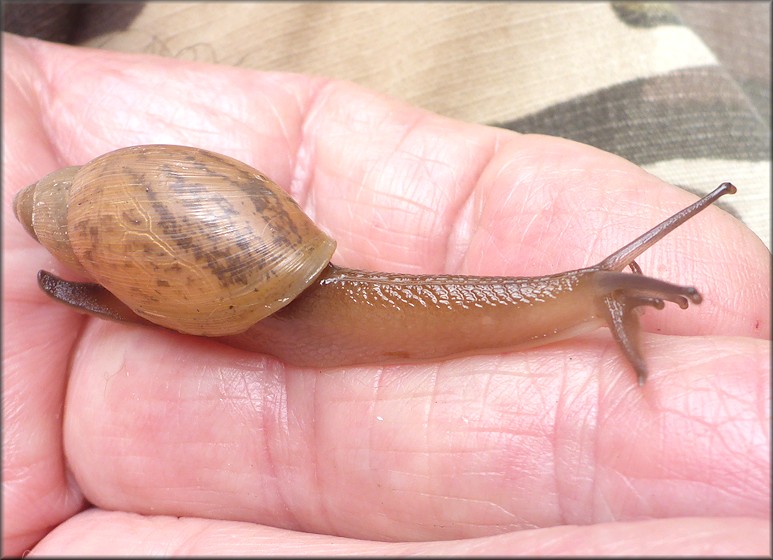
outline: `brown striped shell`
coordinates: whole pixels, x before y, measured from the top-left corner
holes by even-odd
[[[237,160],[201,149],[168,145],[149,145],[124,148],[103,155],[80,167],[65,168],[51,174],[18,195],[15,213],[33,235],[60,260],[91,277],[143,317],[155,323],[188,334],[219,336],[239,333],[289,303],[312,282],[327,265],[335,249],[335,243],[304,214],[293,199],[263,174]]]

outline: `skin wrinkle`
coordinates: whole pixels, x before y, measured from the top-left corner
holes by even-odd
[[[488,153],[482,158],[485,163],[477,167],[474,174],[468,182],[469,187],[455,197],[457,203],[452,203],[447,206],[445,219],[447,223],[448,234],[445,245],[445,258],[442,265],[444,271],[458,270],[461,274],[466,268],[467,257],[470,247],[471,240],[475,235],[477,230],[473,224],[463,228],[460,222],[465,218],[472,220],[474,216],[466,216],[464,210],[468,204],[472,203],[482,178],[489,168],[495,156],[499,141],[499,136],[496,136],[493,146],[488,147]],[[459,254],[454,256],[451,245],[452,240]],[[454,185],[460,188],[459,179],[455,174],[454,179]],[[451,260],[452,254],[459,266],[455,268]],[[463,248],[459,246],[459,240],[464,237]],[[462,236],[461,232],[467,231],[468,235]],[[467,159],[474,161],[474,156]],[[475,144],[480,149],[480,145]]]
[[[313,133],[314,122],[320,117],[316,116],[324,113],[323,107],[326,93],[332,86],[332,82],[322,81],[313,83],[312,90],[309,96],[302,102],[295,97],[298,102],[298,114],[302,117],[298,126],[297,133],[301,143],[293,150],[289,150],[292,160],[290,167],[290,187],[289,192],[303,210],[316,222],[316,206],[313,202],[315,189],[311,188],[315,182],[316,156],[314,148],[316,144],[316,137]],[[271,103],[272,112],[275,106]],[[282,123],[282,131],[286,130]],[[283,122],[282,118],[277,122]]]
[[[486,233],[486,229],[481,223],[481,217],[484,212],[483,206],[478,195],[482,179],[486,174],[499,153],[502,143],[502,134],[495,134],[492,144],[488,146],[488,153],[484,158],[485,163],[478,166],[474,175],[468,183],[469,187],[460,200],[450,220],[448,241],[446,247],[447,265],[452,267],[453,263],[447,262],[452,254],[449,244],[453,241],[459,255],[453,255],[458,264],[457,270],[461,273],[469,271],[469,251],[474,238],[482,232]],[[468,227],[463,228],[461,224],[464,219],[468,220]],[[501,169],[495,173],[495,181],[499,176]],[[459,243],[458,239],[463,239],[465,243]],[[467,235],[463,235],[466,230]]]
[[[492,383],[493,379],[491,374],[486,375],[485,382],[481,392],[482,397],[480,410],[487,410],[489,403],[492,398],[491,391],[492,393]],[[472,430],[476,433],[482,433],[481,431],[477,430]]]
[[[770,387],[765,388],[763,378],[758,378],[755,384],[757,390],[755,394],[758,398],[756,407],[761,426],[761,430],[765,435],[765,440],[770,442],[770,420],[771,416],[770,411],[771,404],[770,391]],[[758,358],[760,363],[760,370],[768,365],[768,359],[761,354]],[[770,466],[767,470],[770,471]]]
[[[560,388],[559,393],[561,396],[557,401],[552,425],[553,425],[552,451],[553,459],[553,477],[556,482],[555,497],[557,507],[558,523],[562,525],[567,524],[566,508],[563,498],[565,492],[562,488],[561,479],[559,471],[564,461],[559,460],[562,443],[560,436],[561,431],[559,427],[558,420],[563,417],[561,412],[564,407],[566,391],[569,377],[565,375],[559,377]]]
[[[354,228],[348,228],[342,233],[337,232],[334,236],[339,242],[336,254],[337,258],[341,259],[342,263],[352,262],[345,255],[352,252],[349,248],[358,246],[352,240],[362,239],[365,243],[368,249],[367,254],[377,254],[376,246],[369,237],[364,237],[359,234],[354,232]],[[360,206],[365,193],[365,189],[357,188],[354,192],[351,203],[345,204],[345,197],[340,198],[344,201],[343,207],[347,209],[348,215],[344,217],[343,222],[349,224],[356,223],[356,219],[357,213],[355,209]],[[353,183],[350,176],[351,172],[347,171],[346,175],[337,181],[340,185],[345,185]],[[368,184],[368,178],[371,172],[365,171],[365,177],[360,180],[358,184]],[[361,252],[354,251],[355,259],[355,263],[358,262],[356,259],[361,259]],[[336,203],[339,197],[329,199],[331,203]],[[351,192],[352,188],[347,191]]]
[[[44,72],[38,72],[42,68],[47,68],[55,72],[57,65],[42,65],[38,62],[37,67],[38,73],[38,77],[46,81],[43,87],[36,88],[38,93],[36,101],[36,105],[40,108],[37,114],[41,122],[41,129],[44,133],[46,142],[49,148],[48,152],[55,155],[54,161],[57,163],[51,170],[67,166],[64,162],[67,158],[63,156],[62,145],[67,146],[72,144],[66,142],[66,137],[60,140],[65,140],[64,142],[57,141],[59,119],[62,113],[49,109],[53,105],[53,99],[57,98],[55,85],[57,81],[52,79],[52,75],[48,75]],[[38,58],[36,50],[33,47],[32,52],[34,58]],[[32,42],[29,46],[34,47],[36,42]]]
[[[68,83],[69,80],[57,80],[56,75],[67,76],[73,76],[78,75],[78,63],[72,62],[68,65],[63,65],[60,58],[57,63],[51,64],[43,63],[47,54],[42,52],[46,47],[46,43],[38,40],[28,40],[15,45],[15,49],[21,47],[36,63],[35,68],[37,80],[32,80],[32,85],[37,98],[40,109],[37,114],[42,119],[56,114],[46,111],[43,101],[56,96],[44,95],[44,92],[56,92],[56,83]],[[44,131],[49,132],[54,129],[50,121],[45,123]],[[57,153],[57,149],[52,149],[58,144],[49,142],[51,148],[50,153]],[[47,134],[47,140],[52,140]],[[9,73],[9,75],[16,75],[16,73]],[[45,82],[40,85],[40,81]],[[29,95],[24,97],[28,99]]]
[[[116,98],[121,95],[120,88],[120,83],[115,83],[113,88],[107,91],[101,96],[95,94],[89,97],[82,106],[83,112],[83,118],[85,122],[93,119],[92,114],[98,114],[98,108],[104,103],[114,103]],[[79,118],[74,115],[72,110],[66,106],[63,100],[57,97],[53,97],[48,100],[51,106],[44,114],[55,114],[56,111],[66,108],[64,114],[68,114],[75,120]],[[66,157],[62,157],[63,153],[72,154],[74,144],[73,139],[65,133],[62,138],[59,138],[64,141],[56,144],[56,151],[61,159],[67,159]],[[124,114],[127,121],[131,118],[132,113],[127,110]],[[101,140],[91,133],[91,139],[98,141]],[[59,100],[59,107],[55,108],[56,101]],[[57,128],[54,128],[56,134],[59,136]]]
[[[418,168],[412,170],[412,175],[422,174],[427,176],[429,184],[433,187],[437,184],[436,173],[430,172],[429,164],[437,164],[439,160],[425,159],[423,152],[428,148],[423,144],[419,145],[420,154],[408,149],[409,139],[412,143],[416,134],[420,138],[424,138],[424,132],[420,126],[426,122],[433,123],[434,115],[419,113],[410,123],[403,123],[402,135],[395,141],[393,154],[386,159],[382,169],[401,169],[405,167],[398,162],[392,163],[396,160],[402,160],[406,154],[412,161],[421,163]],[[406,201],[413,207],[425,210],[430,214],[434,213],[432,208],[415,200],[411,201],[390,191],[389,198],[395,200]],[[423,232],[410,236],[414,239],[424,239],[429,241],[431,236],[427,236]],[[415,178],[408,184],[422,185],[427,182]],[[386,231],[393,231],[387,223]],[[395,220],[389,220],[390,225]],[[381,191],[374,191],[375,195]],[[444,168],[448,165],[444,163]],[[445,209],[445,203],[442,208]]]
[[[311,188],[315,183],[317,165],[317,156],[315,148],[317,142],[316,123],[325,113],[325,107],[330,97],[336,93],[336,85],[334,81],[323,80],[311,82],[309,87],[312,91],[303,104],[303,108],[299,113],[301,119],[298,129],[300,143],[293,152],[293,158],[294,164],[291,168],[290,177],[290,183],[293,197],[302,209],[314,211],[317,205],[310,205],[310,198],[314,197],[315,189]],[[316,213],[312,212],[308,216],[316,222]]]
[[[610,467],[604,454],[600,451],[599,438],[595,436],[594,441],[593,458],[594,462],[592,470],[590,495],[591,499],[589,506],[592,522],[597,523],[607,520],[613,520],[619,518],[617,508],[613,507],[615,503],[615,498],[619,498],[620,508],[626,510],[626,502],[631,501],[636,494],[636,490],[633,484],[632,478],[625,475]],[[605,433],[606,416],[610,418],[615,416],[615,409],[619,406],[625,406],[626,399],[620,398],[610,407],[608,399],[606,408],[597,407],[597,411],[607,410],[605,417],[597,418],[596,426],[598,434]],[[611,503],[607,499],[607,492],[606,488],[611,487],[617,488],[617,484],[622,484],[626,491],[618,490]],[[618,452],[615,452],[615,466],[618,462]],[[607,480],[606,485],[603,480]]]
[[[365,543],[345,538],[320,535],[302,535],[302,540],[294,542],[282,537],[288,531],[261,526],[255,527],[245,523],[232,526],[216,521],[157,516],[149,518],[136,515],[92,509],[65,524],[80,527],[73,535],[93,534],[100,519],[103,526],[114,526],[121,546],[136,547],[138,543],[153,543],[155,535],[170,534],[179,536],[170,544],[157,543],[158,548],[126,548],[129,552],[141,555],[160,550],[166,554],[186,555],[192,552],[200,554],[215,551],[247,556],[255,552],[278,554],[353,554],[434,555],[450,542],[409,543],[401,542]],[[600,536],[611,526],[584,527],[573,526],[534,531],[527,530],[491,537],[453,541],[455,554],[470,555],[491,552],[486,543],[501,543],[495,551],[506,554],[514,552],[564,554],[568,551],[581,550],[586,553],[630,553],[638,549],[635,530],[641,523],[626,523],[624,527],[625,531],[618,540],[609,543]],[[713,520],[710,528],[700,529],[693,518],[688,518],[689,525],[683,526],[679,532],[665,530],[670,520],[644,521],[640,529],[648,534],[662,534],[663,538],[653,551],[667,551],[680,542],[712,542],[708,537],[715,538],[717,528],[726,524],[724,519]],[[68,539],[58,528],[52,537],[43,543],[41,553],[61,547]],[[745,520],[739,520],[727,531],[738,531]],[[704,553],[717,549],[703,548]],[[127,540],[125,535],[132,535],[132,541]]]
[[[593,229],[595,235],[592,236],[590,250],[585,247],[579,247],[576,253],[584,256],[583,260],[578,263],[578,267],[593,265],[605,257],[628,243],[646,230],[654,226],[671,213],[659,210],[657,205],[644,207],[634,198],[630,206],[636,206],[635,210],[631,211],[626,207],[627,212],[621,217],[613,209],[618,208],[616,192],[614,189],[598,191],[594,188],[582,189],[586,193],[595,193],[600,207],[607,207],[611,205],[611,210],[597,214],[601,219]],[[638,229],[633,229],[629,232],[625,232],[625,228],[620,228],[630,222],[632,216],[643,215],[653,216],[651,225],[644,226],[644,230]],[[649,254],[645,254],[637,258],[637,261],[648,261]],[[602,176],[608,176],[609,172],[605,169]],[[575,215],[574,220],[582,219]],[[587,181],[591,184],[596,181]],[[663,239],[657,243],[663,243]]]
[[[509,212],[509,201],[514,200],[522,200],[521,209],[525,208],[529,200],[537,195],[533,190],[517,188],[517,184],[508,189],[504,200],[499,200],[494,196],[486,196],[481,211],[481,215],[492,214],[487,218],[489,222],[495,224],[513,222],[513,216],[518,214]],[[497,235],[490,235],[492,242],[488,245],[493,245],[492,249],[500,252],[501,256],[500,261],[509,265],[523,266],[513,254],[508,252],[502,253],[502,247],[507,247],[508,243],[504,241],[509,235],[513,235],[517,241],[516,247],[522,247],[528,236],[529,229],[516,225],[511,227],[509,231],[504,231]],[[498,193],[507,182],[500,178],[511,165],[505,162],[489,188],[489,192]],[[542,223],[545,217],[540,213],[532,213],[531,223]],[[533,244],[539,246],[544,236],[541,229],[539,237]],[[550,221],[544,230],[549,232],[550,226]],[[518,267],[515,274],[521,275]],[[549,215],[549,220],[553,221],[553,216]],[[543,206],[553,208],[553,205]],[[525,216],[522,211],[519,216]],[[504,239],[500,243],[499,239]],[[531,239],[528,244],[532,244]],[[517,227],[516,231],[512,230]]]
[[[383,249],[378,250],[371,240],[373,231],[363,231],[361,235],[368,240],[364,240],[365,244],[371,246],[373,255],[377,255],[377,259],[379,263],[376,267],[383,267],[387,262],[397,266],[397,270],[416,269],[416,265],[406,261],[406,257],[410,255],[412,251],[406,251],[406,244],[414,248],[417,244],[415,240],[427,240],[426,236],[420,233],[406,233],[402,227],[395,228],[395,223],[399,224],[405,221],[396,219],[399,214],[410,213],[407,208],[392,204],[381,204],[373,200],[384,194],[377,190],[363,190],[363,200],[369,192],[370,195],[363,205],[367,208],[372,208],[380,219],[373,221],[372,230],[390,234],[385,237],[385,243],[380,243]],[[401,250],[397,252],[397,259],[387,259],[384,255],[383,247],[395,247]],[[402,201],[408,201],[407,197],[403,197],[396,195],[387,195],[383,197],[387,202],[395,200]],[[406,238],[403,243],[398,242],[398,238]],[[416,215],[423,216],[423,212],[417,212]],[[417,204],[413,207],[425,209]]]
[[[383,368],[378,368],[375,378],[375,382],[373,386],[373,399],[371,407],[370,405],[369,424],[368,445],[367,468],[372,471],[374,468],[372,461],[373,455],[373,450],[377,449],[375,442],[375,437],[376,427],[381,420],[377,419],[380,415],[378,410],[379,406],[382,402],[382,388],[381,383],[384,373]]]
[[[347,245],[340,247],[342,251],[353,253],[356,258],[363,259],[361,252],[349,247],[356,247],[361,245],[367,248],[365,255],[366,258],[376,258],[379,252],[377,243],[373,241],[370,230],[362,230],[358,228],[351,228],[346,237]],[[355,195],[353,203],[349,207],[349,214],[348,218],[354,223],[358,214],[357,208],[362,207],[367,209],[371,206],[366,203],[361,203],[361,199],[365,197],[365,189],[359,189]],[[373,212],[371,228],[378,229],[377,224],[383,222],[382,216],[382,212]],[[378,211],[378,208],[373,209]]]
[[[321,520],[320,526],[325,527],[326,532],[333,534],[341,534],[330,512],[325,496],[334,496],[334,493],[325,492],[325,487],[324,474],[320,474],[320,465],[325,463],[324,459],[320,456],[320,442],[323,438],[320,437],[320,426],[317,418],[321,418],[320,413],[324,410],[324,406],[320,406],[320,398],[319,377],[313,377],[311,391],[313,396],[311,400],[312,404],[310,413],[312,437],[310,443],[311,456],[313,457],[312,478],[317,491],[319,513]]]
[[[288,505],[288,501],[283,491],[285,481],[279,474],[280,470],[275,459],[271,443],[271,434],[277,433],[277,429],[272,429],[271,423],[276,420],[276,416],[272,401],[269,397],[270,389],[267,391],[263,385],[261,404],[259,408],[255,407],[251,390],[247,390],[252,410],[264,412],[257,415],[261,420],[261,446],[264,452],[252,454],[259,459],[264,457],[267,472],[274,484],[274,493],[280,503],[281,511],[290,518],[290,526],[300,527],[299,521],[293,511]],[[245,425],[251,425],[250,417],[245,417]],[[280,392],[287,392],[287,387],[286,383]],[[245,373],[242,378],[247,386]]]
[[[250,403],[249,410],[241,406],[233,407],[243,421],[234,425],[252,426],[252,419],[248,411],[254,411],[261,420],[261,424],[257,431],[260,444],[256,449],[247,451],[250,456],[256,457],[256,462],[260,461],[266,468],[266,472],[263,477],[273,481],[274,495],[280,503],[280,508],[289,518],[291,526],[299,526],[298,521],[291,508],[288,507],[287,500],[283,492],[283,480],[279,473],[271,442],[271,435],[278,431],[272,424],[277,418],[275,402],[272,398],[271,388],[274,384],[275,378],[271,375],[267,384],[259,384],[258,388],[259,394],[254,396],[254,392],[246,376],[261,369],[265,372],[267,368],[260,368],[250,367],[248,371],[237,376],[246,393],[245,400]],[[267,359],[263,361],[264,366],[270,363]],[[224,510],[228,510],[227,506],[222,506]],[[240,394],[236,390],[234,394]],[[240,450],[242,454],[246,450]],[[217,472],[218,468],[212,468]]]
[[[386,209],[393,209],[395,213],[403,214],[408,218],[415,218],[425,213],[432,213],[434,210],[431,205],[426,204],[416,201],[412,197],[407,195],[383,193],[377,191],[373,195],[383,197],[387,203],[383,205],[377,202],[371,203],[376,207],[382,207]],[[400,231],[395,235],[409,235],[414,238],[428,238],[418,234],[408,233]],[[388,223],[385,231],[393,232]],[[402,204],[395,204],[391,201],[395,201]],[[418,209],[418,211],[413,211],[413,209]],[[415,220],[405,220],[409,222]]]
[[[486,509],[491,508],[518,522],[518,517],[501,506],[490,500],[476,499],[461,495],[450,495],[447,493],[435,493],[427,491],[416,491],[409,493],[413,496],[418,496],[424,498],[428,498],[430,503],[435,504],[439,502],[440,510],[445,511],[457,505],[462,505],[466,508],[478,505],[483,505]],[[498,521],[494,522],[488,522],[480,520],[470,523],[469,521],[447,520],[442,525],[466,525],[471,524],[480,527],[494,527],[498,528],[510,525]],[[418,526],[431,526],[435,524],[429,521],[424,522],[411,521]],[[514,522],[511,526],[514,528],[518,526]],[[444,519],[441,516],[436,519]]]
[[[609,228],[610,222],[613,218],[611,212],[602,212],[598,214],[603,218],[598,225],[593,227],[593,234],[590,240],[590,246],[585,245],[581,245],[568,252],[574,257],[580,259],[570,268],[579,268],[595,264],[604,258],[609,254],[604,252],[603,232]],[[565,233],[567,230],[572,231],[571,226],[572,222],[580,222],[586,218],[583,216],[579,216],[569,208],[566,212],[570,218],[561,220],[563,227],[562,231],[552,238],[553,243],[559,242],[563,243],[566,238]],[[583,189],[584,196],[588,197],[596,189]],[[551,222],[555,220],[556,211],[551,214]],[[562,194],[559,198],[566,199],[565,195]],[[628,241],[618,244],[622,247]],[[602,201],[607,197],[602,195]],[[570,235],[568,239],[573,239]],[[562,205],[562,209],[566,207]]]
[[[603,465],[600,461],[602,455],[600,449],[600,435],[603,431],[600,427],[601,422],[599,417],[603,402],[608,402],[609,395],[606,393],[602,394],[602,388],[604,384],[599,382],[597,390],[593,393],[595,396],[595,410],[594,425],[595,431],[592,437],[584,439],[591,442],[592,448],[588,454],[591,459],[589,473],[589,477],[590,483],[586,493],[586,497],[590,497],[590,502],[589,507],[594,514],[598,511],[597,504],[598,498],[602,493],[600,490],[602,486],[600,480],[600,465]],[[606,350],[599,354],[597,359],[598,367],[602,369],[605,359]],[[586,383],[591,383],[590,378]],[[618,403],[622,403],[621,399]]]
[[[425,408],[426,412],[424,419],[424,443],[426,462],[426,471],[432,481],[434,473],[443,473],[442,467],[435,459],[436,455],[435,450],[443,447],[442,437],[439,442],[434,435],[434,427],[438,424],[432,422],[433,414],[436,410],[435,403],[439,400],[443,400],[443,392],[439,387],[443,365],[433,368],[430,383],[430,393],[427,400],[427,404]],[[442,508],[439,507],[438,501],[434,499],[429,502],[430,510],[434,519],[442,519]],[[434,488],[434,485],[429,485]]]

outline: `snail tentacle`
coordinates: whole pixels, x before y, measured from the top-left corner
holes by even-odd
[[[44,270],[40,270],[37,275],[38,284],[42,291],[55,300],[79,311],[100,318],[120,322],[153,325],[150,321],[139,316],[134,311],[99,284],[92,283],[68,281]]]

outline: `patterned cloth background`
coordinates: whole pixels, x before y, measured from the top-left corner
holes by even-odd
[[[642,2],[376,3],[338,2],[288,3],[173,3],[113,4],[5,4],[4,30],[56,41],[122,51],[146,53],[272,71],[290,71],[346,79],[456,119],[569,138],[618,154],[666,181],[702,195],[726,179],[740,187],[738,195],[719,204],[737,215],[771,248],[770,235],[770,2]]]

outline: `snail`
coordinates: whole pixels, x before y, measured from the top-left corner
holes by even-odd
[[[37,283],[48,295],[85,313],[118,321],[156,325],[187,334],[211,337],[235,347],[275,356],[292,365],[322,367],[376,363],[401,363],[527,348],[569,337],[607,325],[642,385],[648,371],[638,347],[640,305],[662,309],[668,300],[683,308],[702,302],[698,290],[644,276],[634,258],[723,195],[737,192],[732,183],[723,183],[712,192],[593,266],[539,277],[499,277],[395,274],[348,269],[329,263],[337,244],[304,214],[295,201],[265,175],[237,160],[198,148],[168,145],[146,145],[123,148],[103,155],[82,166],[62,168],[21,191],[14,200],[15,214],[28,232],[62,262],[87,277],[93,282],[70,282],[40,270]]]

